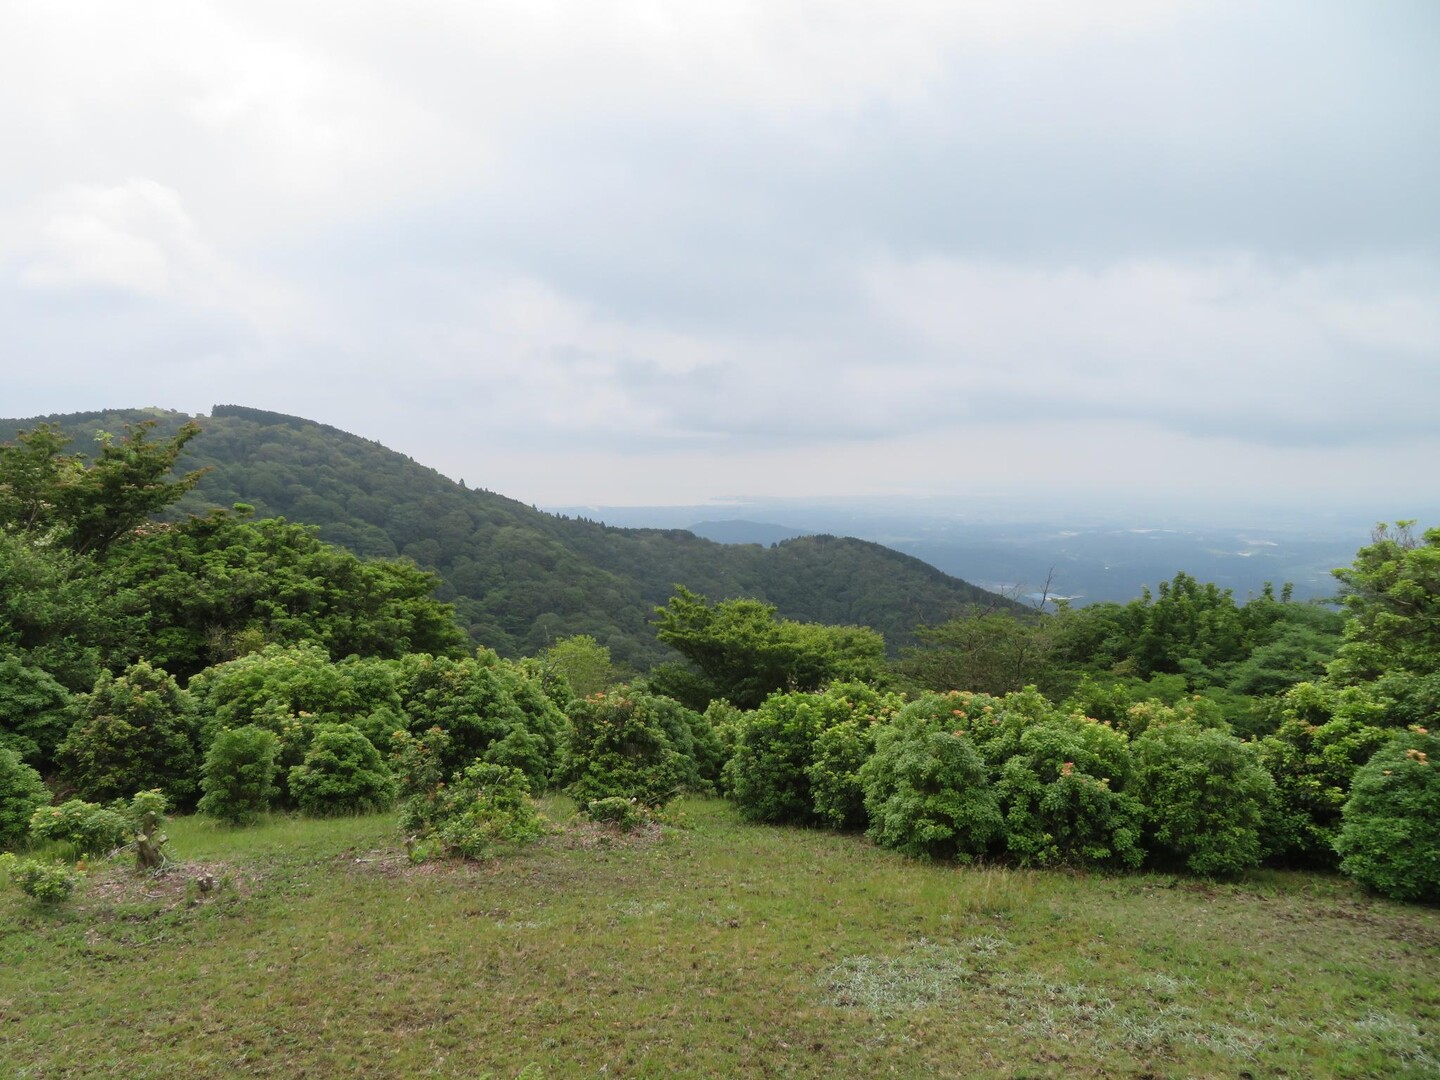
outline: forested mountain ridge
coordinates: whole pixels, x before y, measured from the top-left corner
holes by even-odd
[[[474,639],[507,654],[532,653],[567,635],[589,634],[610,647],[617,661],[643,668],[670,655],[648,624],[649,613],[680,584],[716,599],[747,595],[775,605],[782,616],[803,621],[870,626],[881,631],[892,648],[912,643],[915,625],[941,623],[970,605],[1013,609],[1009,602],[880,544],[830,536],[800,537],[769,548],[718,544],[683,530],[629,529],[549,514],[489,491],[470,489],[380,444],[307,419],[224,404],[198,420],[203,433],[188,444],[178,468],[209,470],[175,512],[198,513],[243,501],[261,514],[319,526],[321,537],[367,557],[405,556],[439,573],[444,581],[440,596],[453,604]],[[166,434],[191,418],[182,413],[151,409],[96,412],[0,421],[0,442],[48,420],[75,436],[74,450],[88,452],[97,429],[118,433],[126,425],[154,419]]]

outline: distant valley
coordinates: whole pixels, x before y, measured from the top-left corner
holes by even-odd
[[[784,538],[819,533],[842,533],[881,543],[993,591],[1036,600],[1050,577],[1050,594],[1081,604],[1107,601],[1126,602],[1181,570],[1234,591],[1239,600],[1260,592],[1266,582],[1294,584],[1296,599],[1327,599],[1335,594],[1333,568],[1348,565],[1356,548],[1366,542],[1370,529],[1359,521],[1215,526],[1166,519],[1094,521],[1073,513],[1051,519],[1000,521],[924,509],[898,501],[888,506],[873,500],[852,504],[778,500],[753,503],[736,503],[682,507],[560,507],[558,512],[585,515],[620,526],[684,527],[717,542],[770,545]]]

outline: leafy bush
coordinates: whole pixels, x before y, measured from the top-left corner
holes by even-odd
[[[25,663],[17,655],[0,658],[0,747],[8,747],[33,766],[42,769],[52,766],[55,753],[71,723],[71,694],[45,670]]]
[[[75,787],[81,798],[104,803],[129,796],[139,789],[161,788],[174,803],[184,805],[195,791],[196,757],[184,694],[165,671],[142,660],[128,668],[120,678],[103,673],[91,694],[79,697],[79,716],[58,751],[62,776]]]
[[[322,724],[317,727],[315,736],[302,764],[291,769],[289,775],[290,788],[301,810],[308,814],[322,816],[369,812],[385,808],[393,802],[394,784],[389,769],[374,746],[360,731],[348,724]]]
[[[861,768],[874,752],[877,723],[870,719],[862,720],[851,718],[821,732],[813,743],[813,760],[807,771],[811,787],[814,814],[826,824],[839,830],[863,830],[868,823],[865,810],[864,791],[859,774]]]
[[[1263,853],[1261,839],[1265,813],[1274,798],[1274,783],[1259,763],[1254,747],[1222,732],[1180,723],[1151,727],[1131,745],[1136,768],[1134,791],[1144,807],[1147,847],[1153,853],[1176,860],[1195,873],[1212,876],[1233,875],[1258,864]]]
[[[404,802],[419,796],[430,796],[439,789],[449,774],[445,764],[450,759],[451,739],[447,732],[437,726],[418,737],[405,730],[394,731],[391,740],[392,751],[390,761],[398,797]]]
[[[26,837],[32,817],[36,810],[49,804],[51,797],[39,773],[22,762],[16,752],[0,746],[0,848],[12,848]]]
[[[1440,738],[1418,727],[1393,737],[1355,774],[1336,847],[1341,857],[1341,869],[1370,890],[1394,899],[1440,903],[1440,835],[1435,824],[1440,821]]]
[[[875,753],[860,770],[869,825],[867,833],[876,842],[915,857],[966,860],[983,853],[1004,834],[1004,821],[984,761],[968,736],[944,728],[922,710],[903,710],[892,724],[877,731]]]
[[[1260,760],[1273,777],[1276,792],[1268,823],[1266,842],[1271,854],[1297,864],[1327,867],[1337,865],[1335,844],[1340,832],[1341,816],[1356,773],[1395,733],[1375,725],[1363,691],[1358,687],[1338,691],[1326,685],[1303,683],[1290,690],[1280,702],[1284,718],[1276,731],[1259,742]]]
[[[624,831],[633,831],[649,820],[648,810],[635,800],[614,797],[592,800],[583,809],[582,813],[593,822],[613,825]]]
[[[529,783],[523,772],[511,767],[478,761],[452,779],[451,784],[440,783],[433,792],[414,795],[402,806],[401,826],[415,833],[419,843],[412,850],[412,856],[424,857],[431,843],[438,844],[447,855],[478,860],[491,855],[498,847],[533,842],[545,834],[545,824],[529,797]]]
[[[243,825],[255,821],[268,807],[274,795],[279,741],[274,733],[252,724],[221,732],[215,737],[206,756],[202,780],[203,795],[196,809],[231,825]]]
[[[819,821],[811,777],[819,736],[828,729],[850,720],[865,726],[895,713],[900,699],[859,683],[836,683],[822,693],[773,693],[755,711],[744,716],[736,733],[735,752],[726,767],[726,783],[739,812],[753,821],[807,824]],[[826,802],[843,803],[845,796],[838,788],[825,794]],[[838,784],[843,778],[838,773],[832,777]]]
[[[448,773],[462,769],[479,759],[521,768],[537,791],[547,785],[556,770],[565,731],[565,717],[544,692],[543,685],[490,652],[481,649],[476,658],[459,660],[424,655],[406,656],[395,663],[397,685],[410,732],[422,732],[438,726],[450,736],[443,765]]]
[[[334,664],[324,649],[311,643],[287,647],[271,645],[259,651],[204,670],[192,679],[187,689],[197,721],[200,744],[207,752],[221,732],[251,725],[270,731],[278,738],[274,800],[285,806],[296,804],[288,785],[289,770],[302,763],[320,724],[350,723],[380,748],[390,732],[404,723],[394,663],[354,657]]]
[[[72,799],[58,806],[43,807],[35,811],[30,823],[30,835],[34,840],[59,842],[72,846],[76,858],[109,852],[129,842],[131,838],[131,823],[127,815],[110,808],[76,799]]]
[[[572,729],[563,776],[569,781],[566,791],[581,804],[612,797],[635,799],[651,808],[665,805],[697,773],[694,762],[679,750],[671,733],[676,731],[674,710],[681,707],[668,699],[623,687],[573,703],[570,718]]]
[[[10,868],[9,873],[11,880],[22,892],[43,904],[56,904],[70,897],[78,884],[79,876],[75,870],[65,865],[28,859],[15,862]]]
[[[1058,713],[1023,730],[1016,753],[1003,764],[996,790],[1005,816],[1007,850],[1025,865],[1112,863],[1133,867],[1142,863],[1140,803],[1122,790],[1131,771],[1128,739],[1116,730],[1087,718]]]

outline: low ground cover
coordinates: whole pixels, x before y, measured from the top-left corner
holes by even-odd
[[[1089,874],[916,863],[850,835],[744,824],[726,803],[691,799],[675,805],[676,825],[623,835],[571,817],[568,801],[551,799],[545,809],[562,830],[519,852],[490,861],[409,863],[392,815],[312,820],[273,816],[246,830],[180,817],[168,829],[179,868],[159,879],[132,879],[129,869],[95,862],[72,901],[45,909],[10,888],[0,892],[0,1075],[22,1077],[221,1075],[286,1076],[516,1076],[533,1064],[530,1076],[1434,1076],[1440,1069],[1440,911],[1373,899],[1341,877],[1262,871],[1225,885],[1150,874]]]

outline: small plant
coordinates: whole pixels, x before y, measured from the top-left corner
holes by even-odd
[[[324,724],[317,727],[314,739],[303,763],[289,770],[289,786],[302,811],[313,816],[332,816],[351,813],[373,812],[390,806],[394,796],[394,784],[389,769],[371,742],[357,728],[347,724]]]
[[[76,799],[72,799],[58,806],[44,807],[36,810],[30,821],[30,835],[33,840],[58,842],[72,846],[75,857],[92,856],[109,852],[128,843],[131,835],[131,824],[126,815],[113,809]]]
[[[143,871],[155,871],[163,868],[170,860],[165,848],[168,838],[161,830],[166,820],[167,801],[163,793],[157,789],[137,793],[132,797],[129,808],[132,826],[135,832],[136,858],[137,869]]]
[[[1418,727],[1398,734],[1357,772],[1343,814],[1343,824],[1335,846],[1342,859],[1341,869],[1370,890],[1393,899],[1430,902],[1440,901],[1440,838],[1435,827],[1440,818],[1440,738]]]
[[[65,865],[51,863],[30,859],[15,861],[8,871],[13,883],[23,892],[40,903],[48,905],[57,904],[72,895],[79,881],[79,873]]]
[[[635,800],[616,797],[610,797],[591,801],[582,808],[581,813],[595,823],[612,825],[622,831],[629,832],[637,830],[652,819],[648,809]]]
[[[38,772],[22,762],[17,753],[0,746],[0,848],[12,847],[24,840],[29,830],[32,818],[36,811],[50,803],[50,794]]]
[[[274,733],[251,724],[219,732],[206,755],[202,784],[204,794],[197,807],[200,812],[236,826],[252,823],[266,810],[275,793],[279,740]]]

